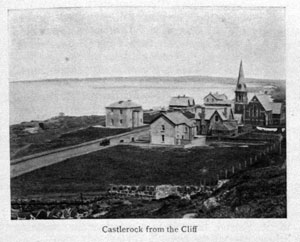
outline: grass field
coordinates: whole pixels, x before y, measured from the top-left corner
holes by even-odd
[[[122,145],[74,158],[69,159],[60,163],[39,169],[12,179],[11,180],[11,192],[12,198],[23,197],[28,197],[32,195],[36,195],[47,198],[47,194],[55,193],[57,194],[72,193],[76,194],[90,192],[98,192],[106,190],[109,184],[141,184],[154,185],[163,184],[186,185],[190,184],[195,185],[199,185],[199,180],[204,177],[202,172],[204,168],[208,171],[206,178],[214,176],[220,169],[229,168],[259,151],[264,146],[249,146],[249,148],[233,147],[226,147],[194,148],[189,150],[183,149],[155,148],[147,149],[131,146]]]

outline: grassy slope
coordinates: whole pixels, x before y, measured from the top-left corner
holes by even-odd
[[[255,147],[243,149],[238,147],[207,149],[194,148],[190,150],[161,148],[149,149],[143,149],[138,147],[126,146],[117,146],[105,150],[74,158],[69,159],[63,162],[50,166],[39,169],[12,179],[11,182],[11,191],[13,197],[33,195],[47,195],[47,193],[62,193],[69,192],[74,193],[98,191],[102,191],[106,189],[109,184],[147,184],[151,185],[164,184],[175,184],[181,185],[188,184],[199,185],[200,178],[202,178],[201,169],[208,168],[207,178],[211,177],[219,170],[223,168],[229,168],[258,151],[261,148]]]

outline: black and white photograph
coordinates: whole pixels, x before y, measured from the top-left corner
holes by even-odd
[[[273,5],[267,4],[155,4],[116,1],[112,4],[89,1],[84,4],[80,1],[44,4],[24,0],[0,10],[2,39],[0,45],[3,51],[0,60],[1,79],[0,112],[1,194],[3,205],[0,212],[5,218],[1,220],[1,227],[7,230],[3,234],[10,241],[51,241],[59,239],[66,241],[131,241],[156,241],[167,237],[166,241],[210,241],[211,236],[217,241],[245,241],[250,238],[256,241],[297,241],[296,222],[292,222],[299,214],[296,210],[300,193],[294,190],[299,186],[297,163],[299,155],[299,132],[297,104],[300,98],[297,70],[300,58],[294,57],[300,48],[297,32],[300,28],[296,20],[296,6],[280,1]]]
[[[286,218],[286,107],[285,84],[285,8],[168,7],[164,8],[138,7],[64,8],[9,10],[9,76],[11,208],[11,219],[95,219],[128,218]]]

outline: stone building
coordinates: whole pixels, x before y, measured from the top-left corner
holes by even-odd
[[[254,126],[267,126],[272,124],[272,101],[268,95],[264,94],[255,94],[247,105],[246,107],[244,120],[245,124],[250,124]]]
[[[152,121],[150,125],[150,129],[151,143],[154,144],[180,145],[190,144],[194,138],[196,134],[196,126],[194,121],[190,120],[186,117],[180,112],[169,112],[165,113],[162,113]]]
[[[133,128],[141,126],[143,126],[143,113],[142,106],[131,101],[132,100],[129,100],[125,101],[120,101],[113,103],[110,105],[106,107],[106,127],[113,128]]]

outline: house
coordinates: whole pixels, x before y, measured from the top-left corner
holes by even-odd
[[[223,135],[227,136],[228,135],[233,135],[237,134],[238,129],[238,125],[236,120],[234,119],[234,115],[233,111],[231,107],[206,107],[204,108],[202,113],[198,114],[196,121],[200,120],[200,128],[198,134],[207,135],[218,136]]]
[[[176,111],[174,112],[170,112],[162,113],[151,122],[150,127],[150,131],[151,143],[154,144],[182,145],[189,144],[194,138],[196,134],[196,129],[195,122],[191,120],[184,116],[181,112]]]
[[[233,136],[237,135],[238,131],[238,125],[236,119],[235,121],[232,114],[225,116],[224,112],[221,110],[215,110],[209,121],[209,125],[208,129],[211,135],[214,136]]]
[[[182,96],[178,95],[180,96],[172,97],[169,103],[169,110],[173,111],[180,110],[189,110],[193,112],[195,111],[195,103],[194,98],[183,95],[184,96]]]
[[[285,107],[283,103],[275,102],[277,103],[272,103],[272,120],[274,125],[278,125],[285,124]]]
[[[218,92],[214,93],[210,93],[204,97],[204,105],[207,106],[230,106],[231,104],[231,102],[225,94],[219,94]]]
[[[135,103],[130,100],[126,100],[128,101],[120,101],[113,103],[106,107],[106,127],[113,128],[133,128],[138,127],[143,125],[143,111],[141,105]]]
[[[255,94],[250,101],[246,106],[244,122],[247,124],[250,124],[256,126],[267,126],[271,124],[272,124],[272,112],[273,106],[272,101],[268,95],[264,94]]]

